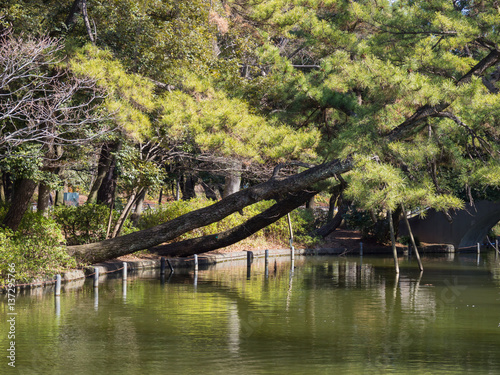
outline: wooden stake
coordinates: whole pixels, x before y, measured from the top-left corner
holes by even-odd
[[[395,239],[394,228],[392,217],[392,210],[388,209],[387,211],[388,221],[389,219],[390,234],[392,247],[394,260],[395,267],[395,271],[398,275],[399,273],[399,266],[398,262],[397,251],[395,243]]]
[[[409,233],[412,245],[415,250],[415,253],[419,267],[420,271],[423,271],[423,267],[418,250],[414,238],[409,221],[408,222],[407,212],[405,208],[404,204],[401,204],[403,213],[404,220],[408,231]]]

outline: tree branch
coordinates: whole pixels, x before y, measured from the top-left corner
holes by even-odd
[[[302,191],[295,194],[288,194],[287,198],[278,202],[270,208],[246,221],[245,223],[223,232],[187,240],[165,245],[157,246],[149,250],[159,255],[176,256],[187,256],[207,252],[228,246],[240,241],[252,235],[262,229],[275,222],[287,214],[305,203],[319,192],[313,191]]]

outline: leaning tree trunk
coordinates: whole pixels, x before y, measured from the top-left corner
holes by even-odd
[[[15,183],[13,195],[11,205],[2,223],[2,225],[15,231],[16,231],[25,213],[28,209],[31,202],[32,197],[36,188],[37,184],[36,182],[30,179],[21,179]]]
[[[404,220],[410,237],[411,243],[415,251],[416,258],[419,266],[419,270],[422,271],[424,270],[422,262],[419,253],[418,248],[415,241],[411,227],[408,219],[407,212],[403,203],[401,205]]]
[[[149,248],[171,240],[189,231],[221,220],[227,216],[261,200],[276,199],[285,194],[300,191],[318,182],[338,174],[351,170],[353,166],[353,162],[349,159],[342,161],[338,160],[322,164],[300,173],[281,180],[271,179],[265,182],[240,191],[229,196],[207,207],[193,211],[152,228],[97,243],[73,246],[67,248],[69,254],[75,256],[79,262],[97,262],[111,259],[140,250]]]
[[[113,238],[118,237],[124,224],[128,217],[134,204],[136,204],[138,200],[138,199],[146,190],[147,189],[143,188],[138,192],[133,192],[129,198],[116,224],[113,232],[111,238]]]
[[[178,256],[187,256],[207,252],[228,246],[238,242],[250,236],[269,225],[275,222],[285,215],[306,202],[318,192],[315,191],[304,191],[294,194],[288,194],[287,198],[277,203],[263,212],[253,217],[244,223],[227,231],[215,234],[159,246],[150,249],[159,255]]]
[[[333,219],[329,221],[324,225],[313,232],[314,235],[324,238],[337,229],[341,224],[344,216],[347,212],[352,201],[345,201],[344,203],[340,197],[338,200],[338,210],[336,214]]]
[[[148,189],[144,188],[138,195],[136,201],[134,212],[134,214],[138,219],[142,215],[144,208],[144,204],[146,196]]]
[[[337,160],[325,163],[309,169],[301,173],[279,181],[273,179],[231,195],[212,205],[189,213],[172,220],[149,229],[97,243],[68,247],[68,253],[75,256],[80,261],[96,262],[110,259],[154,246],[173,239],[186,232],[215,222],[247,206],[262,200],[274,198],[278,195],[303,190],[315,183],[346,172],[353,168],[353,163],[351,159],[341,161]],[[418,108],[411,116],[388,132],[384,137],[387,142],[397,142],[416,130],[425,119],[439,114],[451,104],[444,101],[433,106],[426,104]],[[500,51],[495,49],[491,52],[456,82],[457,87],[471,81],[473,75],[480,76],[489,68],[500,62]]]

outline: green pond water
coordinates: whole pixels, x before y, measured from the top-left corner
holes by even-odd
[[[3,353],[0,363],[1,374],[351,374],[377,373],[386,374],[500,374],[500,261],[492,254],[480,256],[463,254],[444,257],[424,258],[425,271],[421,275],[415,263],[401,258],[400,278],[395,277],[392,258],[299,257],[292,272],[289,258],[271,259],[267,276],[263,260],[256,259],[249,273],[245,261],[221,265],[197,273],[177,271],[163,279],[153,271],[139,275],[130,275],[125,286],[120,278],[102,280],[97,294],[90,280],[65,285],[58,301],[49,288],[18,294],[16,301],[15,369],[8,366],[8,308],[6,296],[0,295],[1,324],[0,343]]]

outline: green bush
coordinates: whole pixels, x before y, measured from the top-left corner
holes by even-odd
[[[197,198],[186,201],[177,201],[162,205],[156,210],[151,210],[143,214],[138,224],[140,229],[144,229],[152,227],[168,221],[187,213],[207,206],[214,203],[213,201],[204,199]],[[262,201],[243,209],[243,214],[236,212],[220,221],[184,234],[176,239],[178,241],[222,232],[241,224],[254,216],[271,207],[275,203],[272,201]],[[298,209],[293,211],[291,215],[293,226],[295,240],[300,243],[310,245],[315,240],[307,235],[313,228],[314,218],[312,214],[307,210]],[[289,231],[286,216],[255,234],[253,238],[262,237],[279,241],[287,242],[289,237]]]
[[[106,239],[106,235],[109,215],[109,209],[106,205],[92,204],[86,204],[81,206],[59,206],[54,209],[53,214],[56,220],[61,226],[68,245],[76,245],[97,242]],[[134,231],[129,220],[127,220],[122,229],[121,234],[126,234]],[[119,215],[118,211],[113,211],[112,225],[114,225],[118,219]]]
[[[64,237],[60,227],[53,218],[47,218],[36,213],[27,212],[25,215],[18,230],[15,233],[8,229],[0,228],[0,285],[4,285],[8,274],[8,264],[14,264],[16,271],[16,283],[21,283],[43,278],[50,277],[63,270],[76,267],[76,261],[66,253],[65,248]]]

